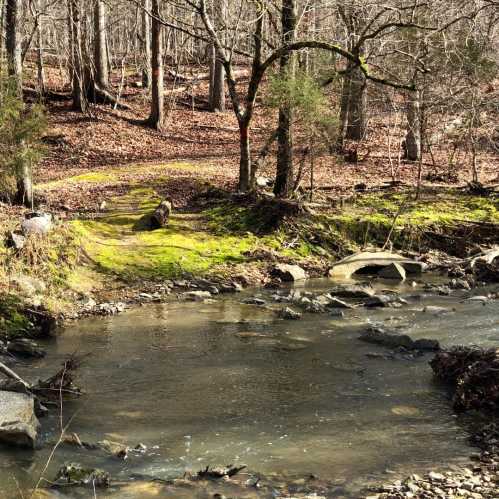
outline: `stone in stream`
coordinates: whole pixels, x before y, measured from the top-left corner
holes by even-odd
[[[391,348],[399,348],[401,347],[410,350],[416,350],[435,351],[440,349],[440,346],[437,340],[423,339],[414,340],[407,335],[385,330],[378,327],[371,326],[361,334],[360,339],[367,342],[377,344]]]
[[[406,272],[404,268],[401,264],[395,262],[383,268],[378,274],[381,278],[394,280],[403,281],[406,279]]]
[[[446,308],[444,307],[434,306],[426,306],[422,309],[424,313],[428,313],[434,315],[441,315],[446,313],[450,311]]]
[[[297,320],[301,318],[302,316],[301,314],[288,307],[285,308],[279,311],[279,317],[286,320]]]
[[[272,272],[274,276],[279,278],[285,282],[292,282],[299,281],[307,279],[307,274],[302,268],[297,265],[283,264],[276,264]]]
[[[244,304],[253,305],[262,306],[266,304],[266,301],[260,298],[256,297],[252,297],[250,298],[245,299],[240,302]]]
[[[401,303],[401,299],[397,295],[393,294],[381,294],[379,295],[374,295],[365,301],[365,306],[370,308],[383,307],[388,307],[398,303],[399,304]]]
[[[185,299],[189,301],[201,301],[205,299],[211,298],[212,294],[208,291],[196,290],[198,291],[190,291],[182,293],[181,296]]]
[[[77,486],[102,487],[108,487],[110,484],[110,477],[108,472],[94,468],[86,468],[77,463],[71,463],[65,465],[60,468],[54,482],[55,486]]]
[[[352,285],[337,287],[330,291],[331,295],[341,298],[352,299],[362,299],[362,300],[371,298],[375,293],[373,289],[364,286]]]
[[[33,397],[23,393],[0,391],[0,442],[21,447],[34,448],[36,444],[39,427],[39,423],[35,413],[35,407]]]

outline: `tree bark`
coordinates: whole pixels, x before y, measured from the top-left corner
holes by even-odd
[[[161,17],[160,10],[160,0],[152,0],[152,13],[153,17],[152,22],[152,91],[151,112],[147,123],[152,127],[158,130],[162,130],[164,115],[164,91],[163,74],[164,76],[162,45],[163,45],[161,28],[162,24],[157,20]]]
[[[80,13],[80,0],[68,0],[69,16],[69,22],[71,46],[71,73],[72,87],[73,109],[80,112],[85,113],[88,105],[86,97],[86,86],[85,81],[86,77],[84,67],[82,53],[82,31]]]
[[[143,53],[142,55],[143,59],[142,64],[143,64],[142,73],[142,84],[144,88],[149,88],[151,84],[151,18],[149,14],[151,7],[151,0],[143,0],[142,21],[142,49]]]
[[[27,207],[32,207],[34,202],[33,195],[32,174],[31,167],[29,161],[24,161],[20,172],[18,172],[17,185],[17,190],[14,201],[16,204],[23,205]]]
[[[94,9],[94,56],[95,74],[94,81],[100,88],[105,89],[109,86],[109,78],[106,36],[106,6],[102,0],[95,0]]]
[[[37,22],[37,68],[38,84],[40,95],[44,95],[46,91],[45,80],[44,56],[43,39],[43,29],[42,18],[43,17],[39,16]],[[37,5],[38,10],[40,10],[41,3],[38,0]]]
[[[293,144],[292,137],[293,133],[292,129],[293,111],[289,104],[283,104],[279,110],[279,115],[278,134],[277,138],[278,146],[277,166],[276,177],[274,188],[274,194],[280,197],[287,198],[292,194],[293,186]],[[296,27],[296,8],[294,0],[282,0],[281,22],[282,26],[282,41],[283,45],[290,43],[294,40]],[[280,69],[282,78],[292,78],[292,54],[287,52],[280,58]]]
[[[22,97],[22,61],[21,38],[19,30],[20,26],[21,4],[21,0],[6,0],[6,17],[5,21],[6,25],[6,42],[7,60],[8,74],[13,80],[19,97]]]
[[[211,56],[215,58],[210,65],[210,72],[213,72],[210,76],[210,110],[214,112],[225,112],[225,72],[222,60],[217,55],[216,50],[212,50]],[[225,21],[225,10],[223,0],[215,0],[214,5],[214,14],[215,24],[222,26]],[[225,36],[220,35],[224,43]]]
[[[409,93],[407,105],[407,124],[408,126],[405,140],[406,152],[406,158],[411,161],[417,161],[420,159],[422,151],[421,136],[420,95],[418,91],[414,91]]]
[[[251,177],[251,156],[249,134],[249,120],[239,120],[240,138],[240,157],[239,180],[238,190],[241,192],[247,192],[250,190],[252,182]]]
[[[349,89],[348,122],[346,130],[346,138],[352,140],[359,141],[363,139],[366,131],[366,107],[367,103],[366,84],[366,80],[361,69],[357,67],[353,69],[350,75]]]

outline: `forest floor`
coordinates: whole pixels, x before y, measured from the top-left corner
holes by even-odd
[[[48,240],[35,241],[17,255],[4,247],[5,262],[0,281],[9,289],[12,275],[27,274],[44,281],[48,291],[43,303],[57,314],[87,295],[114,300],[166,279],[209,276],[237,280],[243,284],[266,284],[270,263],[277,261],[300,264],[313,276],[326,275],[332,261],[361,248],[388,246],[415,255],[437,250],[463,257],[484,245],[498,243],[499,203],[497,195],[479,196],[465,189],[472,175],[460,162],[470,161],[465,151],[457,155],[458,168],[452,168],[452,184],[442,181],[449,175],[447,150],[433,150],[431,163],[423,163],[423,185],[419,199],[414,197],[418,166],[386,154],[393,149],[392,125],[381,115],[371,124],[371,134],[358,150],[358,163],[347,163],[344,158],[322,152],[315,160],[313,205],[298,217],[289,215],[285,209],[260,201],[234,198],[229,194],[236,190],[239,150],[237,124],[233,112],[212,113],[205,110],[206,81],[179,92],[173,90],[173,82],[167,83],[167,116],[163,133],[146,128],[139,122],[147,117],[148,107],[144,90],[132,86],[136,78],[125,81],[122,96],[130,110],[116,110],[104,105],[92,106],[89,117],[71,111],[71,100],[64,99],[47,102],[49,128],[44,138],[47,154],[35,171],[36,190],[42,209],[55,215],[60,223]],[[253,147],[256,152],[275,127],[275,113],[259,103],[253,125]],[[172,200],[174,208],[168,228],[151,231],[144,223],[146,217],[164,197]],[[498,181],[497,157],[489,149],[480,152],[481,180],[486,185]],[[0,225],[4,233],[18,226],[23,210],[0,204]],[[310,173],[305,165],[300,196],[309,201]],[[258,174],[272,179],[275,166],[271,158]],[[56,72],[51,73],[51,89],[65,91]]]

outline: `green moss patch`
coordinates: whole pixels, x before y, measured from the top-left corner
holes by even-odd
[[[24,315],[22,306],[20,301],[16,296],[6,294],[8,295],[0,295],[0,338],[12,338],[25,335],[31,332],[33,325],[28,318]]]
[[[153,277],[173,277],[189,273],[200,275],[208,273],[218,266],[243,263],[248,260],[248,254],[258,249],[278,250],[283,256],[305,257],[312,251],[307,243],[301,242],[290,247],[285,246],[285,233],[278,231],[264,235],[258,234],[254,219],[248,209],[234,206],[229,202],[223,207],[212,208],[196,213],[173,213],[167,228],[149,230],[147,220],[149,215],[159,202],[159,198],[151,188],[131,189],[128,194],[113,199],[110,203],[110,212],[104,216],[94,220],[81,220],[72,222],[73,227],[80,237],[86,253],[102,271],[128,278]]]

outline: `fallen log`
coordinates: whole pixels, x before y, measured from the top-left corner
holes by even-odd
[[[0,362],[0,372],[1,372],[10,379],[15,381],[19,383],[24,386],[27,390],[31,390],[32,387],[30,383],[27,382],[18,375],[12,370],[4,364]]]

